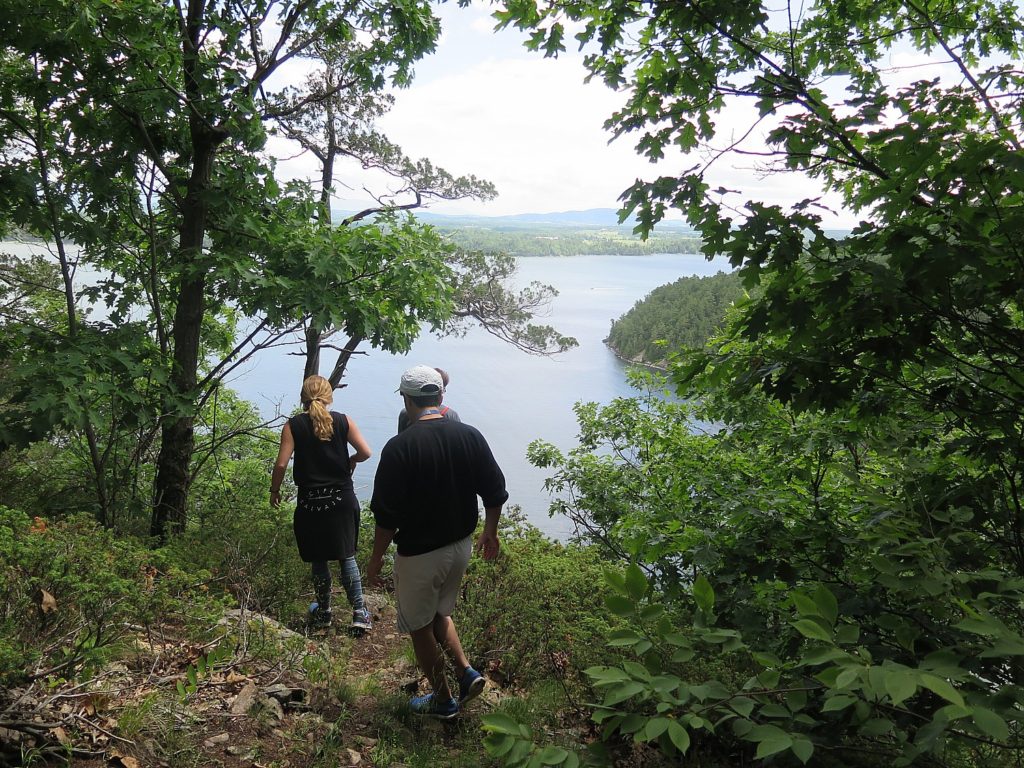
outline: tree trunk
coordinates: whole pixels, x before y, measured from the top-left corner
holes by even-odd
[[[172,332],[173,354],[170,388],[165,399],[161,427],[161,445],[158,457],[151,534],[162,542],[166,540],[168,523],[173,533],[182,533],[186,524],[191,459],[194,447],[194,410],[198,401],[196,389],[202,324],[205,312],[206,271],[201,265],[213,165],[217,150],[228,134],[199,112],[196,105],[204,103],[200,53],[206,0],[189,0],[182,30],[184,91],[190,103],[189,134],[192,164],[185,194],[178,202],[181,217],[179,233],[178,263],[180,270]]]
[[[334,122],[334,110],[329,102],[327,108],[327,123],[329,136],[325,153],[323,157],[321,171],[321,191],[317,215],[320,226],[329,228],[333,226],[331,206],[331,197],[333,189],[333,171],[337,150],[337,143]],[[305,361],[303,381],[310,376],[319,374],[320,362],[320,344],[324,340],[323,335],[324,328],[316,326],[311,320],[305,334]]]
[[[359,344],[363,341],[363,337],[359,335],[352,335],[340,352],[329,379],[331,386],[335,389],[339,388],[348,363]]]
[[[50,170],[44,148],[42,116],[37,112],[36,133],[33,138],[41,183],[49,217],[51,234],[56,247],[61,272],[68,323],[68,336],[73,339],[78,336],[79,326],[71,265],[65,246],[65,239],[50,179]],[[99,442],[88,409],[83,400],[82,421],[95,477],[94,490],[96,494],[97,508],[96,519],[104,527],[109,527],[112,523],[109,507],[109,497],[106,485],[106,462],[99,448]],[[116,437],[112,428],[109,440],[114,441]]]
[[[306,345],[303,381],[310,376],[319,374],[320,355],[321,330],[311,323],[305,333],[305,341]]]
[[[206,273],[194,266],[201,258],[208,208],[205,199],[209,190],[213,162],[218,142],[216,135],[193,129],[195,152],[192,173],[185,198],[180,205],[182,218],[179,233],[179,262],[182,266],[182,277],[178,287],[172,332],[173,358],[170,390],[164,404],[160,451],[158,457],[151,534],[162,542],[166,540],[169,525],[171,533],[182,533],[187,521],[187,501],[189,486],[189,467],[194,446],[194,411],[202,323],[205,312]]]
[[[186,525],[189,466],[194,445],[194,415],[191,410],[195,400],[201,324],[205,307],[205,277],[189,279],[180,287],[172,334],[174,353],[170,393],[165,403],[160,452],[158,457],[154,509],[150,533],[162,541],[166,540],[168,523],[172,533],[181,533]]]

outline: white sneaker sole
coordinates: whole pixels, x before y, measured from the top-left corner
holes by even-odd
[[[475,698],[481,694],[486,686],[485,677],[481,676],[475,679],[470,685],[464,697],[459,700],[460,705],[464,704]]]

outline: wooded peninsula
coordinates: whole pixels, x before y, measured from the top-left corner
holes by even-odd
[[[676,354],[685,349],[701,349],[724,324],[727,309],[745,295],[738,274],[720,272],[711,277],[683,277],[673,283],[657,288],[622,316],[613,322],[606,343],[624,360],[663,368],[671,355]]]

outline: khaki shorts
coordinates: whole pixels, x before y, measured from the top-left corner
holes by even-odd
[[[395,557],[393,572],[398,608],[398,619],[397,624],[399,631],[407,633],[420,629],[432,623],[435,615],[450,616],[454,608],[463,576],[467,568],[472,552],[472,537],[468,536],[463,539],[440,548],[420,555]]]

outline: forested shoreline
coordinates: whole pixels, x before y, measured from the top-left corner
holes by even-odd
[[[724,324],[727,309],[745,294],[737,273],[720,272],[710,277],[683,277],[673,283],[659,287],[634,305],[628,312],[613,321],[606,342],[616,355],[627,361],[664,369],[670,356],[685,348],[701,349]]]
[[[694,254],[700,252],[702,240],[691,233],[653,232],[645,239],[633,233],[631,228],[595,227],[496,227],[462,226],[451,228],[441,225],[438,229],[462,249],[505,252],[515,256],[542,257],[547,256],[600,255],[638,255],[660,253]]]

